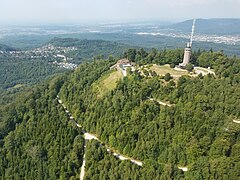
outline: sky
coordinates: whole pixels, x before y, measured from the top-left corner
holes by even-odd
[[[135,21],[158,20],[160,21],[169,20],[177,21],[195,18],[240,18],[240,0],[0,0],[0,23],[4,24],[45,23],[75,23],[100,22]]]

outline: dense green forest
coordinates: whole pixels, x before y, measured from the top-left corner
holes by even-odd
[[[61,68],[56,67],[58,66],[49,65],[48,61],[41,59],[37,59],[31,60],[33,59],[12,58],[0,57],[0,64],[1,62],[0,71],[1,76],[0,83],[0,90],[3,89],[7,89],[13,87],[19,87],[23,85],[30,85],[38,83],[52,75],[58,73],[64,72],[65,70]]]
[[[221,52],[199,51],[193,53],[192,62],[196,65],[214,68],[216,76],[210,75],[194,77],[185,76],[167,82],[159,76],[148,77],[142,76],[138,69],[117,82],[116,88],[100,96],[94,85],[100,78],[109,72],[109,68],[117,61],[113,58],[82,63],[75,71],[55,78],[37,86],[18,96],[15,100],[10,96],[9,102],[0,106],[0,178],[5,179],[74,179],[79,177],[80,167],[82,163],[84,140],[81,133],[68,118],[62,106],[58,104],[55,96],[59,95],[78,123],[82,125],[89,132],[96,134],[102,142],[107,144],[118,152],[142,161],[142,167],[133,164],[129,161],[121,161],[110,155],[103,146],[94,141],[87,143],[86,154],[86,170],[85,179],[234,179],[240,178],[240,125],[232,121],[240,118],[240,104],[239,100],[240,94],[240,59],[236,57],[228,57]],[[140,65],[147,64],[178,64],[182,58],[182,50],[166,50],[160,51],[153,49],[148,52],[143,49],[129,49],[123,55]],[[147,97],[175,104],[170,107],[160,105]],[[187,172],[179,171],[178,166],[189,168]]]
[[[102,66],[96,62],[89,66],[88,65],[82,66],[76,71],[68,77],[68,79],[61,89],[60,94],[61,98],[66,102],[68,107],[81,124],[89,131],[97,134],[102,140],[122,153],[143,161],[151,160],[161,164],[176,166],[186,166],[191,169],[184,174],[183,178],[190,179],[206,179],[210,178],[217,179],[236,179],[240,175],[238,170],[240,166],[238,153],[239,149],[240,125],[232,122],[240,116],[238,109],[240,109],[239,102],[239,69],[240,61],[235,57],[227,57],[221,52],[199,52],[194,53],[195,63],[202,66],[210,66],[216,70],[216,78],[212,75],[208,75],[204,77],[200,76],[196,78],[186,77],[181,77],[176,84],[170,82],[166,84],[159,77],[147,78],[141,76],[139,72],[135,72],[118,83],[117,88],[100,98],[92,88],[92,82],[98,77],[100,72],[97,68]],[[154,50],[148,53],[143,50],[138,51],[133,49],[125,53],[127,57],[131,57],[137,62],[142,63],[155,63],[159,64],[170,63],[177,63],[181,58],[177,57],[181,55],[180,51],[163,51],[159,52]],[[169,101],[176,105],[172,107],[165,107],[148,100],[149,96],[160,100]],[[204,57],[206,58],[205,60],[210,64],[204,65]],[[102,68],[106,68],[105,62]],[[85,76],[85,74],[93,74],[89,76]]]
[[[102,179],[100,180],[111,179],[132,179],[136,180],[141,179],[141,180],[152,179],[179,179],[184,176],[182,171],[177,168],[177,166],[161,164],[159,164],[155,161],[151,160],[146,160],[145,164],[142,168],[128,161],[122,161],[116,158],[108,153],[105,148],[101,147],[97,142],[94,141],[87,144],[86,160],[86,171],[85,180],[97,180]]]
[[[18,97],[15,101],[0,108],[0,179],[68,179],[72,178],[76,179],[79,175],[80,167],[82,163],[83,149],[83,144],[84,140],[78,128],[77,130],[72,123],[68,121],[68,117],[55,98],[60,81],[56,79],[47,85],[39,85],[26,94]]]

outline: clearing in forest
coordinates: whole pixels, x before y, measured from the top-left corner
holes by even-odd
[[[155,64],[151,66],[150,69],[150,70],[155,71],[158,75],[163,76],[168,73],[172,75],[171,76],[175,77],[176,78],[180,77],[184,75],[189,75],[188,71],[186,70],[176,70],[172,68],[170,68],[170,66],[168,64],[161,66]]]
[[[111,71],[101,77],[98,81],[93,84],[93,90],[98,92],[98,96],[101,97],[107,93],[108,92],[116,88],[117,82],[119,80],[123,78],[122,72],[120,71],[115,70],[111,70]]]

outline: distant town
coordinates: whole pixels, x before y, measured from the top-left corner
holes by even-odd
[[[78,49],[75,47],[58,47],[51,45],[53,44],[48,44],[48,45],[38,48],[32,50],[20,51],[17,50],[13,51],[0,51],[0,54],[4,57],[12,58],[16,58],[33,59],[31,60],[38,59],[43,59],[48,61],[49,63],[50,64],[55,65],[61,68],[69,69],[71,70],[76,68],[77,66],[78,65],[68,62],[74,59],[70,57],[67,57],[67,54],[71,52],[75,51]]]
[[[213,35],[199,34],[195,34],[194,37],[194,41],[206,42],[221,43],[229,45],[239,45],[240,43],[240,35]],[[165,36],[177,38],[184,38],[189,39],[189,34],[177,32],[165,32],[140,32],[135,34],[140,35],[144,35],[161,36]]]

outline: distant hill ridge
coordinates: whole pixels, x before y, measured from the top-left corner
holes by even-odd
[[[60,47],[74,47],[78,48],[74,56],[72,53],[73,56],[79,60],[87,59],[91,59],[99,55],[100,55],[106,58],[110,55],[117,57],[123,54],[127,49],[133,47],[131,46],[116,42],[101,40],[89,40],[85,39],[69,38],[55,38],[51,40],[47,43]]]
[[[56,46],[67,47],[73,46],[77,47],[85,45],[89,45],[93,46],[97,45],[97,46],[101,44],[108,45],[109,47],[114,45],[115,46],[124,46],[122,45],[126,46],[126,45],[119,43],[110,41],[102,40],[90,40],[86,39],[70,38],[58,38],[57,37],[53,38],[53,39],[49,41],[49,43]]]
[[[0,44],[0,51],[12,51],[16,50],[16,49],[6,45],[2,44]]]
[[[216,34],[223,35],[230,34],[228,35],[236,34],[240,34],[240,18],[215,18],[211,19],[196,19],[196,31],[197,33],[210,34]],[[168,26],[167,27],[178,31],[189,32],[191,31],[192,22],[192,18],[191,20],[188,20],[178,23]]]

